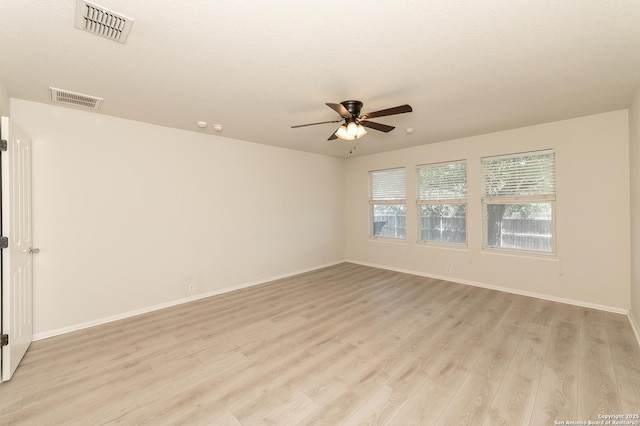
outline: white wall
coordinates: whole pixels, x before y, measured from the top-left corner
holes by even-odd
[[[631,207],[631,313],[630,317],[640,342],[640,87],[635,96],[629,111],[630,145],[630,165]]]
[[[0,77],[0,116],[10,116],[10,99],[4,83]]]
[[[344,160],[152,125],[67,108],[11,99],[12,118],[33,139],[33,183],[34,243],[42,250],[34,259],[35,294],[34,301],[34,323],[36,336],[44,336],[201,294],[216,292],[344,260]]]
[[[623,311],[630,309],[629,164],[628,111],[622,110],[603,114],[455,140],[385,153],[349,159],[346,165],[346,255],[349,260],[433,276],[445,277],[457,281],[501,288],[518,293],[539,295],[555,300],[571,301],[585,305]],[[544,149],[555,148],[557,169],[557,258],[531,257],[482,252],[482,219],[480,197],[481,157]],[[465,159],[468,163],[468,249],[452,249],[416,244],[415,165]],[[407,243],[384,242],[368,239],[368,171],[405,166],[407,171]],[[447,275],[447,267],[452,267],[452,273]]]
[[[35,335],[44,336],[146,309],[244,285],[346,259],[460,281],[590,305],[640,312],[638,271],[640,184],[637,170],[629,180],[629,129],[631,133],[631,163],[640,162],[640,103],[638,94],[632,109],[450,141],[344,160],[130,121],[72,109],[11,99],[12,119],[32,136],[34,145],[34,236],[41,253],[35,257]],[[481,249],[480,157],[548,148],[557,150],[557,217],[558,257],[554,259],[483,253]],[[415,165],[466,158],[469,170],[468,249],[456,250],[416,244],[415,174]],[[368,170],[407,166],[408,190],[408,242],[401,244],[368,240]],[[594,216],[609,218],[605,229],[595,227]]]

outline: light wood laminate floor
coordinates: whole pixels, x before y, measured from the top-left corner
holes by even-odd
[[[12,380],[0,385],[0,424],[53,424],[76,425],[105,424],[210,424],[215,425],[292,424],[551,425],[557,420],[598,420],[598,414],[640,414],[640,350],[626,316],[346,263],[331,267],[68,334],[34,342]]]

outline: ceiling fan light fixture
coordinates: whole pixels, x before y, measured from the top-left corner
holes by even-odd
[[[343,124],[339,128],[335,133],[336,136],[341,139],[346,140],[353,140],[357,137],[349,135],[347,126]]]
[[[346,128],[348,135],[352,137],[356,137],[358,133],[358,126],[355,121],[351,121],[347,124]]]
[[[358,124],[357,127],[357,131],[356,138],[360,139],[359,138],[367,134],[367,130],[362,125]]]
[[[353,122],[348,123],[350,124],[343,124],[334,134],[339,138],[345,140],[350,141],[358,139],[367,134],[367,130],[361,124],[357,124]],[[349,130],[351,125],[351,133]],[[354,130],[355,127],[355,134],[353,134]]]

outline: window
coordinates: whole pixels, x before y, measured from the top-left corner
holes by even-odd
[[[399,168],[393,169],[374,171],[370,171],[370,198],[371,236],[376,237],[406,239],[406,197],[405,168]]]
[[[466,161],[443,163],[418,166],[418,192],[417,201],[419,216],[419,241],[428,242],[436,242],[460,244],[466,244],[467,176]]]
[[[498,157],[490,157],[482,159],[483,175],[482,198],[484,214],[484,248],[497,248],[547,253],[555,253],[555,153],[551,151],[539,151]]]

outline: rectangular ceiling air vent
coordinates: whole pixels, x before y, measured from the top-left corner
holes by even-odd
[[[51,101],[55,103],[65,104],[65,105],[96,110],[100,108],[103,98],[96,97],[78,93],[50,87],[50,91]]]
[[[85,0],[77,0],[74,24],[75,27],[89,32],[124,44],[133,24],[134,20],[118,13],[114,12]]]

